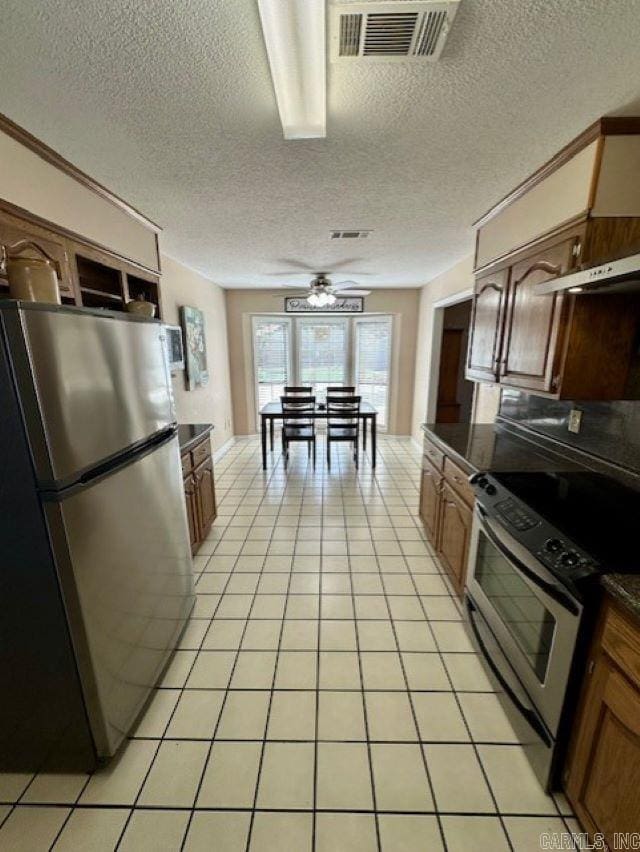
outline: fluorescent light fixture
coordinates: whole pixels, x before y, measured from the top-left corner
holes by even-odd
[[[326,134],[326,0],[258,0],[261,21],[279,113],[285,139],[325,138]]]
[[[568,289],[569,294],[570,293],[579,293],[583,292],[583,288],[580,286],[575,286],[577,287],[572,287]]]

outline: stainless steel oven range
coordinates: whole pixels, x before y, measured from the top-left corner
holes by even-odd
[[[546,788],[553,787],[567,741],[588,640],[600,595],[598,576],[605,571],[638,571],[638,556],[633,553],[633,530],[640,515],[640,495],[604,476],[584,471],[560,473],[507,473],[477,474],[471,477],[477,497],[470,549],[470,564],[465,604],[469,627],[478,649],[502,689],[501,699],[519,735],[538,778]]]

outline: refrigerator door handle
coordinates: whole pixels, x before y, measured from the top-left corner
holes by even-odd
[[[73,483],[63,489],[51,490],[43,489],[40,493],[44,502],[58,502],[95,484],[105,478],[122,470],[168,443],[174,438],[178,428],[174,426],[160,433],[144,443],[144,445],[131,448],[113,458],[106,461],[84,473]]]

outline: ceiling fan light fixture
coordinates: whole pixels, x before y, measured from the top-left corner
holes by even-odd
[[[258,0],[260,17],[284,138],[288,140],[326,137],[326,0]]]
[[[316,307],[320,307],[321,305],[320,298],[317,294],[313,293],[307,297],[307,301],[313,306]]]
[[[326,297],[326,304],[331,305],[335,304],[336,300],[336,296],[331,293],[328,293]]]

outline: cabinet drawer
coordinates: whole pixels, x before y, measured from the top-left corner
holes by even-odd
[[[211,456],[211,446],[209,438],[196,446],[192,451],[193,465],[196,467]]]
[[[602,640],[602,645],[607,653],[623,670],[627,676],[640,686],[640,625],[615,606],[608,605]]]
[[[192,470],[193,465],[191,457],[191,453],[187,452],[181,455],[181,460],[182,470],[184,475],[188,474]]]
[[[438,470],[442,470],[445,456],[443,452],[425,436],[423,448],[423,454]]]
[[[444,476],[449,484],[469,505],[473,505],[475,498],[474,492],[472,487],[468,481],[468,474],[448,457],[444,458]]]

